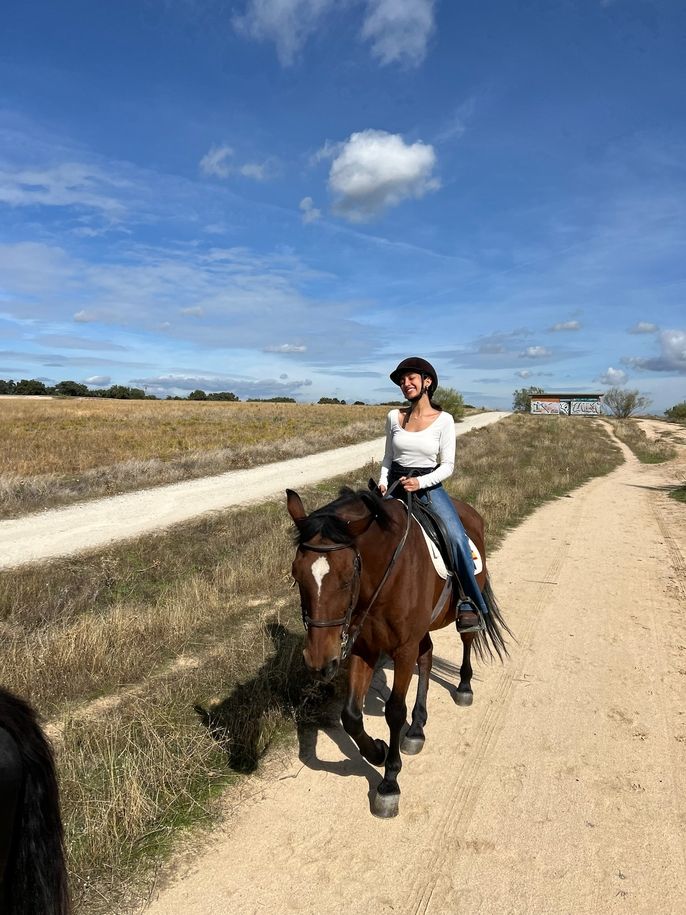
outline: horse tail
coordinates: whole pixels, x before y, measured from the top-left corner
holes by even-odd
[[[492,589],[488,575],[482,594],[489,612],[484,617],[486,629],[478,633],[472,644],[478,657],[482,660],[493,658],[495,653],[502,662],[509,654],[505,636],[509,636],[514,640],[514,635],[505,621]]]
[[[20,754],[23,774],[21,795],[18,800],[12,852],[8,861],[5,877],[5,915],[69,915],[70,907],[64,846],[64,837],[59,804],[59,792],[52,750],[37,721],[36,714],[26,702],[0,688],[0,724],[15,741]]]

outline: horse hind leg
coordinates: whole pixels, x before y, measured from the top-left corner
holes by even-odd
[[[459,684],[452,695],[454,702],[459,706],[465,707],[473,705],[473,694],[471,683],[473,672],[470,659],[472,642],[477,633],[467,633],[461,635],[463,646],[463,657],[462,664],[460,668],[460,680]]]
[[[416,699],[412,714],[412,720],[410,726],[401,742],[401,752],[410,755],[415,755],[422,751],[425,741],[424,728],[428,719],[427,699],[432,663],[432,657],[433,643],[428,632],[420,643],[417,662],[419,674]]]

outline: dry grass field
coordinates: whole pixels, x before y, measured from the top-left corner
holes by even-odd
[[[57,750],[72,877],[78,913],[124,912],[127,893],[145,891],[158,861],[176,841],[180,830],[216,814],[215,794],[228,788],[239,793],[242,774],[255,768],[268,748],[294,734],[296,728],[322,713],[327,688],[314,686],[305,676],[301,658],[302,636],[296,592],[290,588],[291,524],[283,504],[273,503],[235,511],[77,558],[0,574],[0,667],[5,685],[29,698],[49,722]],[[463,437],[458,444],[458,470],[449,488],[477,506],[487,519],[489,548],[536,506],[616,467],[622,458],[601,423],[552,417],[515,416]],[[368,468],[355,479],[336,480],[302,494],[310,510],[334,497],[341,483],[364,486]]]
[[[382,435],[387,407],[373,406],[171,401],[127,401],[79,398],[45,399],[10,398],[0,400],[0,518],[81,499],[116,493],[285,459],[358,442]]]

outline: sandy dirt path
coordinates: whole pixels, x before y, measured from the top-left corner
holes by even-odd
[[[371,441],[294,459],[179,483],[147,489],[112,497],[84,502],[68,507],[0,522],[0,569],[70,555],[187,521],[204,513],[263,501],[290,488],[310,485],[360,468],[372,461],[380,462],[383,457],[384,437]],[[455,426],[458,436],[496,422],[509,414],[505,412],[491,412],[468,417]]]
[[[507,664],[478,667],[473,707],[456,708],[449,692],[456,681],[457,639],[452,629],[437,633],[426,748],[418,757],[405,757],[400,816],[385,822],[370,815],[368,795],[381,776],[364,762],[339,726],[323,729],[294,757],[267,765],[268,774],[248,780],[243,801],[227,812],[226,825],[217,830],[201,853],[192,855],[146,910],[146,915],[255,915],[259,913],[457,915],[588,915],[592,913],[661,914],[686,912],[686,623],[684,619],[686,530],[684,506],[668,498],[663,488],[677,477],[676,464],[643,466],[625,449],[627,464],[539,510],[508,537],[491,563],[497,594],[519,639]],[[367,706],[367,728],[376,736],[386,736],[382,713],[391,673],[379,672]]]

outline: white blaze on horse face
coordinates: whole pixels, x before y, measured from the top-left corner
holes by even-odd
[[[323,580],[330,570],[329,564],[327,560],[324,556],[321,556],[312,564],[311,569],[318,591],[317,597],[319,598],[321,594],[321,588]]]

